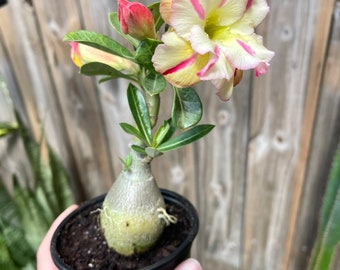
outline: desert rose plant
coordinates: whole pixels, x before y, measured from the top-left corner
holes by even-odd
[[[234,86],[240,82],[243,71],[253,69],[256,76],[266,73],[270,61],[275,54],[264,47],[261,36],[255,34],[255,27],[259,25],[267,15],[269,8],[265,0],[162,0],[147,7],[138,2],[129,2],[125,0],[118,0],[118,12],[109,13],[109,20],[113,28],[131,44],[129,49],[107,36],[98,33],[82,30],[69,33],[64,37],[71,45],[71,55],[75,64],[80,67],[80,73],[87,75],[104,75],[100,82],[112,79],[124,78],[130,81],[127,91],[128,104],[135,124],[121,123],[121,128],[133,137],[130,147],[131,151],[124,161],[124,168],[106,195],[100,215],[100,225],[109,246],[122,255],[144,252],[154,245],[161,235],[164,227],[176,222],[177,218],[166,213],[165,204],[150,168],[150,164],[153,159],[171,150],[176,149],[193,142],[207,134],[214,128],[211,124],[198,124],[202,116],[202,104],[198,95],[192,86],[202,81],[209,81],[216,87],[218,97],[224,101],[230,99]],[[160,107],[160,93],[165,90],[174,92],[171,114],[163,123],[157,124]]]

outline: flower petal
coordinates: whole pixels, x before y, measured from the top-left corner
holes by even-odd
[[[221,51],[219,47],[217,46],[216,45],[214,52],[210,54],[210,58],[209,61],[203,69],[199,71],[197,75],[199,76],[201,80],[227,79],[228,80],[232,78],[234,74],[234,70],[233,68],[227,60],[227,59]]]
[[[191,45],[193,49],[194,50],[200,54],[203,54],[214,51],[215,45],[210,39],[207,33],[200,26],[196,25],[192,27],[191,32],[190,39]]]
[[[163,35],[162,40],[164,44],[158,46],[155,51],[154,55],[152,59],[155,69],[162,74],[169,82],[178,87],[186,87],[194,84],[200,81],[200,79],[197,74],[206,64],[208,61],[209,55],[199,55],[192,49],[189,42],[181,38],[174,32],[169,32]]]
[[[233,91],[233,80],[217,79],[219,80],[212,80],[213,85],[219,90],[217,93],[216,93],[219,98],[224,101],[228,101],[232,95]]]
[[[274,56],[274,52],[270,51],[263,46],[261,37],[254,34],[249,36],[233,35],[228,37],[228,39],[222,41],[221,47],[224,53],[227,57],[234,67],[242,70],[246,70],[254,68],[258,66],[262,62],[268,63],[272,58]]]
[[[266,73],[268,68],[269,64],[265,62],[261,62],[255,69],[255,76],[258,77]]]
[[[231,27],[231,31],[232,33],[243,34],[250,34],[254,33],[254,28],[258,26],[263,20],[265,18],[269,11],[269,7],[267,4],[266,0],[248,0],[247,10],[246,11],[241,19],[234,23]]]
[[[234,23],[240,19],[243,15],[246,9],[247,0],[227,0],[224,5],[214,11],[213,16],[215,16],[219,18],[219,22],[218,24],[222,26],[228,26]]]
[[[170,25],[174,28],[178,35],[186,39],[189,38],[192,26],[196,25],[200,26],[204,29],[206,17],[212,9],[216,9],[220,3],[220,0],[173,0],[171,8],[171,12]]]
[[[171,24],[170,23],[171,10],[172,0],[161,0],[160,3],[160,12],[163,19],[167,24]]]

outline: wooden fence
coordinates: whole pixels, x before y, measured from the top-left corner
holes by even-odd
[[[264,36],[266,46],[276,52],[268,73],[260,78],[254,78],[252,72],[246,72],[243,81],[235,90],[232,100],[226,103],[220,101],[209,84],[202,84],[197,87],[205,109],[202,121],[217,124],[212,133],[202,140],[179,151],[167,154],[154,161],[153,169],[160,186],[174,190],[188,197],[197,206],[201,222],[199,235],[195,243],[192,255],[200,260],[206,270],[244,269],[248,270],[305,269],[315,239],[319,212],[331,162],[340,135],[340,0],[270,0],[271,13],[257,31]],[[95,79],[79,75],[78,70],[69,59],[69,46],[62,41],[64,34],[72,30],[84,29],[93,30],[116,37],[106,20],[108,12],[116,10],[115,0],[8,0],[8,4],[0,8],[0,73],[6,83],[15,107],[38,139],[41,135],[42,124],[48,140],[62,158],[75,184],[78,200],[95,196],[106,191],[122,167],[119,158],[127,155],[129,138],[118,126],[119,122],[130,121],[125,93],[127,83],[123,81],[113,81],[98,85]],[[0,168],[2,173],[9,175],[14,171],[22,175],[26,170],[21,144],[13,145],[5,138],[0,141]],[[5,92],[0,92],[0,121],[12,121],[14,117]],[[163,99],[166,105],[168,97],[164,94]]]

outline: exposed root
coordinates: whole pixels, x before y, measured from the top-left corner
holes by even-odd
[[[176,224],[178,220],[175,216],[171,215],[168,214],[164,208],[158,208],[157,210],[158,214],[158,218],[163,219],[166,224],[166,226],[169,226],[171,224]]]
[[[108,213],[108,207],[103,207],[103,209],[100,209],[100,212],[103,212],[105,216],[110,222],[112,225],[113,221],[112,218]]]
[[[101,225],[100,227],[100,215],[104,210],[100,208],[98,208],[90,212],[90,215],[92,215],[98,212],[99,212],[99,213],[96,219],[97,225],[100,229]]]

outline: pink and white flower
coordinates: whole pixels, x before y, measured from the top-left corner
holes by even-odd
[[[172,84],[178,87],[187,87],[205,80],[211,81],[219,91],[218,94],[221,99],[226,100],[230,98],[234,84],[238,83],[243,70],[255,69],[256,77],[265,73],[274,54],[263,46],[262,37],[255,34],[255,27],[261,23],[270,10],[265,0],[161,0],[161,13],[163,18],[172,28],[162,36],[163,44],[158,46],[153,57],[154,68],[159,72]]]

